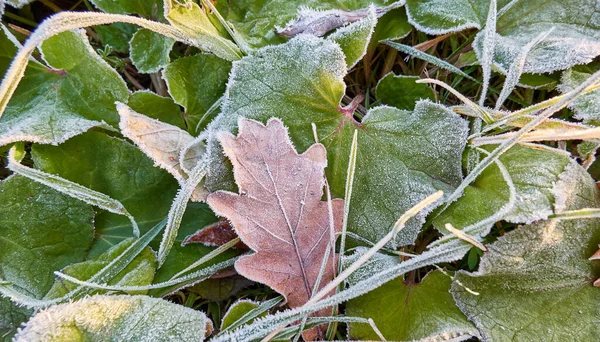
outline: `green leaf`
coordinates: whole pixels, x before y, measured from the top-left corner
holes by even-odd
[[[151,284],[154,277],[156,266],[156,256],[150,248],[145,248],[142,252],[135,257],[124,269],[106,283],[110,285],[133,286],[141,286]],[[61,273],[74,277],[81,280],[88,280],[107,265],[133,243],[134,238],[129,238],[116,245],[96,258],[90,259],[80,263],[72,264],[64,268]],[[62,278],[57,279],[50,290],[44,298],[49,299],[59,298],[64,296],[79,286]],[[98,291],[93,294],[104,293],[107,291]],[[80,298],[82,296],[75,296],[73,300]],[[146,294],[144,293],[129,293],[132,294]]]
[[[348,158],[354,130],[359,128],[357,168],[349,219],[349,230],[375,242],[382,238],[402,213],[424,198],[437,190],[452,191],[462,178],[460,161],[467,134],[467,123],[445,107],[428,102],[420,102],[413,113],[389,107],[381,107],[371,110],[360,125],[339,107],[345,90],[343,79],[346,69],[344,55],[336,45],[320,38],[304,35],[294,38],[285,44],[261,49],[253,55],[235,63],[221,113],[210,125],[207,133],[211,167],[205,184],[209,190],[234,188],[231,174],[220,153],[220,148],[215,138],[216,132],[224,130],[233,132],[240,116],[265,122],[272,117],[279,117],[289,129],[290,137],[299,151],[303,151],[315,141],[310,123],[316,123],[318,137],[328,150],[328,177],[333,195],[339,197],[344,195]],[[395,244],[411,244],[419,229],[422,215],[401,232]]]
[[[467,338],[471,336],[478,336],[477,329],[466,318],[456,305],[449,291],[452,282],[450,277],[439,271],[434,271],[427,274],[420,283],[407,283],[400,279],[395,279],[366,294],[351,300],[346,305],[345,314],[349,316],[371,318],[384,337],[388,340],[400,341],[431,340],[457,338]],[[364,340],[380,340],[378,336],[373,330],[370,325],[357,323],[349,323],[349,335],[351,339]],[[392,258],[394,263],[398,263],[398,258],[394,257],[379,255],[380,258]]]
[[[258,48],[269,45],[282,43],[286,41],[285,38],[278,36],[275,32],[275,27],[283,27],[291,20],[297,17],[302,8],[317,8],[321,10],[339,9],[340,10],[355,10],[366,8],[372,3],[379,6],[384,6],[389,5],[389,1],[381,0],[370,1],[366,0],[307,0],[299,2],[295,1],[279,0],[253,1],[243,0],[232,0],[230,1],[218,1],[216,5],[219,11],[227,21],[231,23],[237,32],[241,34],[252,48]]]
[[[237,275],[236,276],[232,276],[220,278],[213,278],[207,279],[187,289],[189,291],[198,294],[201,298],[210,300],[214,302],[225,301],[239,293],[243,289],[252,285],[255,283],[241,276]]]
[[[11,282],[25,293],[35,297],[43,297],[54,282],[54,272],[69,264],[83,260],[93,240],[93,224],[94,212],[90,206],[21,176],[13,176],[0,183],[0,265],[0,279]]]
[[[9,299],[8,298],[0,297],[0,340],[7,342],[12,340],[12,336],[16,333],[17,329],[23,322],[27,321],[34,311],[30,309],[18,306]]]
[[[479,271],[475,273],[459,272],[456,277],[463,285],[481,294],[476,297],[454,282],[452,292],[459,307],[479,329],[484,340],[503,341],[528,340],[563,340],[594,341],[600,334],[598,304],[600,300],[600,291],[591,284],[600,274],[597,262],[587,260],[598,248],[600,240],[600,222],[596,219],[578,219],[561,221],[554,220],[544,221],[521,227],[501,237],[494,243],[488,246],[489,251],[482,257]],[[600,207],[600,193],[591,177],[577,163],[571,163],[554,188],[561,196],[557,211]]]
[[[164,19],[163,10],[163,0],[145,0],[141,1],[121,0],[90,0],[95,6],[105,12],[117,14],[137,14],[148,19],[159,20]]]
[[[212,111],[208,110],[221,98],[225,91],[227,82],[231,68],[231,63],[213,55],[203,54],[193,56],[180,58],[166,66],[163,72],[163,76],[167,84],[171,96],[177,103],[185,108],[184,119],[186,122],[189,132],[194,135],[202,131],[218,112],[218,108]]]
[[[397,40],[405,37],[412,31],[412,27],[408,22],[405,8],[404,7],[391,10],[378,19],[376,26],[368,46],[368,51],[373,51],[380,42],[386,40]]]
[[[231,61],[240,59],[242,56],[240,49],[230,40],[223,37],[217,28],[214,26],[204,10],[199,7],[195,2],[188,2],[183,6],[176,1],[166,0],[173,5],[168,8],[167,20],[175,27],[180,29],[190,36],[195,38],[201,49],[211,52],[223,59]]]
[[[0,74],[4,75],[17,51],[17,47],[15,46],[14,42],[10,40],[9,35],[9,31],[4,25],[0,25]]]
[[[129,42],[138,29],[135,25],[123,23],[114,23],[109,25],[95,26],[94,28],[102,44],[102,45],[109,46],[114,50],[121,53],[129,53],[130,45],[129,47]]]
[[[142,234],[166,217],[177,188],[177,181],[165,171],[154,167],[152,161],[134,146],[120,139],[96,132],[89,132],[72,139],[59,146],[37,145],[32,146],[32,157],[36,167],[46,172],[55,174],[74,182],[107,195],[121,202],[137,222]],[[99,255],[110,247],[131,236],[131,225],[126,217],[101,210],[95,217],[96,239],[89,255],[92,258]]]
[[[360,61],[365,54],[376,24],[377,24],[377,19],[374,7],[370,7],[368,13],[365,18],[341,28],[338,29],[326,38],[341,45],[340,46],[345,55],[345,58],[348,69],[350,69]]]
[[[29,141],[41,143],[58,144],[95,126],[105,126],[104,122],[115,126],[118,122],[114,101],[127,101],[128,89],[118,74],[94,52],[82,31],[61,33],[47,40],[40,46],[44,59],[53,70],[36,63],[30,63],[25,75],[0,120],[0,145],[18,141]]]
[[[170,62],[169,54],[176,40],[163,36],[147,29],[139,29],[133,36],[130,42],[130,57],[133,64],[141,73],[156,73]]]
[[[227,328],[253,310],[257,309],[259,307],[260,303],[249,300],[242,299],[237,301],[231,305],[223,317],[221,324],[221,330],[227,329]],[[246,322],[248,324],[253,322],[254,318]],[[266,313],[263,312],[259,317],[265,316]]]
[[[541,0],[515,1],[503,0],[498,2],[497,31],[495,49],[495,62],[502,70],[506,71],[525,45],[532,41],[539,35],[552,29],[550,36],[533,48],[527,57],[524,67],[524,72],[533,73],[542,73],[566,69],[575,65],[590,63],[600,52],[600,22],[596,19],[598,9],[594,0],[574,0],[565,2],[560,0]],[[431,34],[441,34],[471,28],[481,29],[485,23],[490,0],[408,0],[406,6],[410,22],[419,30]],[[479,33],[472,45],[481,58],[483,34]]]
[[[517,197],[513,209],[504,215],[503,219],[515,223],[530,223],[537,220],[545,219],[554,212],[555,197],[553,191],[553,186],[570,162],[568,155],[558,152],[541,149],[537,149],[516,145],[500,156],[499,160],[506,168],[514,183]],[[442,229],[446,223],[451,223],[454,227],[463,228],[478,222],[493,215],[509,202],[509,189],[497,165],[489,166],[474,182],[465,189],[464,195],[433,220],[435,226]],[[488,147],[488,151],[492,151],[494,147]]]
[[[161,299],[157,299],[145,296],[106,296],[98,295],[71,303],[53,306],[36,314],[17,335],[15,341],[100,341],[104,340],[117,341],[145,341],[150,339],[157,342],[162,341],[204,341],[204,336],[212,331],[212,323],[202,312],[181,306]]]
[[[568,106],[575,112],[575,119],[582,120],[586,123],[593,124],[597,126],[600,125],[600,91],[597,90],[590,93],[581,95]],[[570,92],[592,75],[596,71],[595,68],[587,66],[580,66],[563,72],[561,79],[561,83],[557,88],[563,93]]]
[[[127,104],[130,108],[139,113],[158,120],[178,127],[182,129],[187,129],[183,119],[180,107],[169,97],[163,97],[149,91],[137,91],[129,96]]]
[[[412,76],[396,75],[390,72],[383,77],[378,83],[375,92],[377,100],[384,104],[396,107],[396,108],[406,110],[414,110],[416,103],[422,99],[429,99],[433,101],[435,100],[435,93],[427,84],[414,82],[420,78],[417,76]]]

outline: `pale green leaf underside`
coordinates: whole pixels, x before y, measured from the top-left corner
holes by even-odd
[[[156,73],[170,62],[169,53],[175,42],[174,39],[160,35],[159,34],[146,29],[139,29],[133,36],[130,42],[130,57],[133,64],[141,73]]]
[[[118,117],[116,113],[114,102],[118,100],[125,101],[128,95],[127,87],[118,74],[95,53],[82,32],[65,32],[49,39],[41,45],[41,50],[48,65],[57,70],[49,69],[37,63],[30,63],[23,78],[0,120],[0,145],[18,141],[28,141],[49,144],[58,144],[95,126],[110,128],[106,124],[116,125]]]
[[[106,296],[98,295],[71,303],[53,306],[35,315],[16,336],[16,341],[38,341],[42,342],[59,341],[171,341],[202,341],[208,329],[212,330],[212,322],[200,311],[185,307],[160,299],[143,296]]]
[[[566,69],[575,65],[588,63],[600,53],[600,12],[595,0],[573,0],[569,1],[553,0],[544,0],[516,1],[500,0],[498,4],[497,30],[495,52],[495,61],[503,70],[507,70],[524,46],[540,34],[554,28],[549,37],[532,49],[525,63],[524,72],[533,73],[540,73]],[[410,22],[420,30],[432,34],[441,34],[469,28],[482,28],[485,22],[490,0],[407,0],[407,8]],[[480,57],[482,36],[480,32],[473,45]]]
[[[93,240],[93,222],[94,212],[90,206],[47,187],[21,176],[13,176],[0,183],[0,263],[2,267],[0,271],[0,279],[11,282],[25,293],[39,298],[45,295],[54,281],[54,272],[69,264],[83,260]]]
[[[222,111],[209,127],[207,137],[211,163],[206,185],[209,190],[234,188],[230,171],[224,161],[216,138],[218,131],[235,131],[238,119],[244,117],[266,122],[270,117],[278,117],[289,127],[290,137],[300,152],[315,142],[310,124],[315,122],[319,139],[327,147],[329,163],[327,170],[333,196],[340,197],[344,196],[345,177],[353,130],[359,128],[358,169],[354,185],[354,194],[350,210],[349,229],[372,241],[377,241],[386,234],[399,215],[416,203],[437,190],[452,191],[462,178],[460,160],[467,133],[466,121],[442,106],[427,102],[419,103],[413,114],[390,107],[382,107],[370,110],[360,128],[341,112],[339,106],[345,90],[343,81],[346,71],[345,58],[338,46],[320,38],[305,35],[294,38],[285,44],[264,48],[234,64]],[[395,244],[411,244],[420,227],[422,216],[412,221],[396,240]]]
[[[466,318],[456,305],[449,291],[451,284],[451,278],[438,271],[432,271],[419,284],[407,284],[401,279],[395,279],[366,294],[351,300],[346,305],[346,315],[373,319],[377,327],[386,339],[392,341],[409,341],[427,339],[431,340],[463,337],[478,336],[477,329]],[[349,328],[349,334],[352,339],[363,340],[379,340],[378,336],[368,324],[350,323]],[[363,267],[371,267],[374,263],[378,263],[380,258],[389,259],[392,264],[398,264],[398,257],[378,255]]]
[[[485,340],[502,341],[528,340],[591,341],[600,336],[600,327],[597,323],[600,316],[599,307],[600,291],[591,284],[599,275],[597,261],[587,260],[598,248],[600,240],[600,224],[596,218],[562,221],[541,221],[531,225],[521,227],[507,234],[494,243],[488,246],[489,250],[482,258],[479,271],[471,274],[461,271],[457,276],[457,280],[480,295],[476,297],[454,282],[452,292],[460,308],[479,329]],[[565,211],[589,207],[600,208],[600,193],[590,176],[578,165],[572,162],[555,186],[560,195]]]

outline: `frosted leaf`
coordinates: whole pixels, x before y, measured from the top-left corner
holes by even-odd
[[[569,106],[575,113],[575,118],[595,125],[600,125],[600,91],[596,90],[597,91],[582,95],[573,101]],[[580,84],[592,75],[596,70],[583,66],[585,67],[577,67],[565,71],[562,75],[560,84],[558,88],[563,94],[573,90]]]
[[[358,165],[362,165],[357,172],[354,193],[350,211],[349,230],[373,242],[383,237],[403,212],[437,190],[451,191],[462,179],[460,160],[467,133],[466,121],[444,107],[427,102],[418,102],[414,113],[387,107],[372,109],[361,124],[339,109],[345,88],[343,81],[346,70],[344,55],[336,44],[313,36],[301,35],[282,45],[263,48],[252,55],[234,63],[222,111],[211,124],[205,134],[210,164],[206,185],[209,190],[228,189],[235,188],[215,137],[219,131],[235,131],[238,118],[243,117],[264,121],[277,116],[288,126],[291,139],[300,152],[315,142],[311,125],[316,122],[318,138],[328,147],[328,178],[334,196],[343,197],[351,141],[355,128],[359,129]],[[410,222],[394,244],[411,244],[420,227],[423,214]]]
[[[139,29],[133,36],[130,42],[130,57],[133,64],[141,73],[156,73],[170,62],[169,54],[175,42],[174,39],[160,35],[147,29]]]
[[[9,299],[10,298],[0,297],[0,334],[6,341],[10,341],[16,332],[18,327],[24,322],[28,320],[31,315],[32,315],[34,310],[18,306]]]
[[[21,141],[28,141],[49,144],[59,144],[96,126],[112,129],[106,123],[115,124],[117,118],[114,104],[116,100],[126,100],[128,93],[126,85],[117,73],[94,52],[83,32],[65,32],[50,39],[43,43],[40,48],[47,63],[55,69],[49,69],[33,61],[29,66],[23,79],[16,90],[0,120],[0,145]]]
[[[165,123],[173,125],[186,130],[186,125],[183,119],[180,106],[170,97],[163,97],[147,90],[135,91],[130,95],[127,104],[130,108],[136,112]]]
[[[494,54],[496,64],[505,72],[527,44],[533,40],[540,34],[554,28],[552,34],[531,50],[524,65],[524,73],[543,73],[566,69],[575,65],[588,63],[600,53],[600,7],[596,0],[572,0],[568,1],[554,0],[507,1],[503,0],[498,5],[497,31]],[[471,1],[467,0],[408,0],[406,6],[410,22],[421,31],[432,34],[440,34],[462,30],[466,28],[483,28],[490,0]],[[479,32],[473,44],[478,56],[482,56],[482,46],[483,32]]]
[[[21,292],[37,298],[43,297],[50,288],[54,280],[53,272],[71,263],[82,261],[91,245],[93,238],[93,224],[94,212],[90,206],[60,193],[52,189],[21,176],[16,175],[0,182],[0,265],[0,279],[12,282],[12,286]]]
[[[554,212],[555,193],[552,188],[571,161],[568,155],[562,153],[516,145],[500,156],[499,160],[505,167],[511,177],[517,193],[516,201],[512,209],[502,219],[515,223],[530,223],[541,219],[545,219]],[[465,190],[463,196],[451,205],[432,221],[441,231],[446,223],[450,223],[455,227],[460,229],[473,224],[493,215],[509,202],[509,189],[504,180],[499,168],[495,165],[491,165],[469,186]],[[489,152],[493,148],[488,148]]]
[[[157,20],[161,19],[164,20],[163,11],[163,0],[147,0],[141,1],[119,0],[90,0],[96,7],[107,13],[122,14],[137,14],[145,18]]]
[[[380,331],[387,340],[403,341],[426,340],[436,340],[435,337],[444,336],[459,338],[478,337],[478,331],[467,319],[455,304],[449,291],[452,279],[439,271],[433,271],[426,275],[419,284],[415,284],[411,279],[406,282],[401,279],[392,280],[374,290],[347,302],[345,314],[349,316],[372,318]],[[357,277],[362,280],[380,272],[398,265],[400,262],[399,257],[377,254],[349,278],[351,285],[357,282]],[[368,324],[349,323],[349,335],[352,340],[378,340],[379,338]],[[360,256],[365,249],[360,248],[352,257]]]
[[[592,284],[595,279],[595,264],[587,259],[596,251],[600,235],[600,222],[596,219],[550,220],[520,227],[499,238],[496,242],[487,246],[489,251],[482,257],[479,271],[474,273],[458,272],[456,278],[471,290],[479,292],[479,297],[469,293],[462,287],[453,283],[452,292],[459,307],[479,329],[484,340],[568,340],[591,341],[600,336],[600,327],[597,323],[600,292]],[[564,182],[562,189],[566,190],[564,203],[566,210],[600,207],[600,193],[591,177],[579,165],[571,164],[560,182]]]
[[[231,304],[227,311],[224,315],[221,324],[220,330],[229,329],[231,325],[235,323],[241,319],[253,310],[257,309],[261,303],[250,300],[241,299]],[[254,318],[247,320],[243,323],[253,323]],[[263,316],[266,314],[264,312],[259,316]]]
[[[404,110],[414,110],[416,103],[422,99],[429,99],[433,101],[435,100],[435,94],[431,88],[426,84],[422,83],[414,83],[420,78],[416,76],[395,75],[392,71],[380,79],[376,86],[375,93],[377,100],[385,104]]]
[[[34,0],[6,0],[6,3],[11,6],[16,8],[20,8],[30,3],[36,1]],[[2,13],[1,10],[0,13]]]
[[[331,14],[339,11],[344,16],[354,16],[349,11],[363,10],[367,8],[373,3],[378,10],[383,10],[388,6],[397,2],[386,0],[307,0],[299,1],[277,0],[258,1],[254,0],[232,0],[228,2],[217,1],[216,6],[220,13],[234,26],[236,30],[249,44],[253,48],[258,48],[269,45],[283,43],[286,39],[276,33],[276,28],[283,28],[304,14],[309,14],[306,21],[319,24],[318,18],[326,14]],[[337,20],[338,26],[333,26],[327,22],[329,29],[323,29],[323,25],[318,25],[322,35],[331,30],[353,21],[343,20]],[[354,21],[364,17],[364,12],[359,16]],[[298,30],[294,30],[294,35],[299,34]],[[332,16],[328,19],[336,21]],[[309,30],[305,33],[314,33]]]
[[[377,22],[375,7],[370,6],[366,16],[361,20],[340,28],[327,37],[327,39],[339,44],[345,55],[345,59],[349,70],[360,61],[365,54]]]
[[[53,306],[38,313],[28,321],[15,337],[15,342],[36,341],[44,342],[49,341],[135,341],[145,342],[160,341],[202,341],[204,337],[212,331],[212,323],[203,312],[162,300],[145,296],[109,296],[97,295],[71,303]]]
[[[142,234],[164,219],[178,186],[176,180],[165,171],[153,166],[153,161],[135,146],[121,139],[112,137],[99,132],[87,132],[58,146],[42,145],[33,145],[31,154],[36,168],[48,173],[54,174],[93,190],[103,193],[120,202],[135,219]],[[94,243],[87,257],[96,257],[115,244],[132,236],[131,222],[125,217],[102,210],[96,214],[95,221],[96,234]]]
[[[170,94],[177,103],[185,108],[184,119],[187,125],[188,132],[195,136],[204,129],[209,122],[218,114],[218,108],[212,108],[224,94],[232,63],[212,55],[204,54],[199,55],[180,58],[166,66],[163,73],[163,77],[166,82]]]

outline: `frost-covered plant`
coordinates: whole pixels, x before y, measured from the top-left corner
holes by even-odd
[[[594,180],[600,167],[594,158],[600,145],[600,71],[595,59],[600,53],[600,22],[597,1],[441,0],[266,1],[90,0],[96,8],[81,12],[62,11],[44,20],[23,40],[23,30],[13,24],[0,26],[0,67],[4,75],[0,88],[0,145],[6,160],[6,174],[0,185],[0,334],[18,341],[87,340],[193,341],[205,339],[234,341],[319,339],[390,340],[597,340],[599,333],[600,192]],[[0,1],[0,12],[10,21],[27,1]]]

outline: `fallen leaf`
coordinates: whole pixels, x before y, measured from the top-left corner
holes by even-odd
[[[239,188],[239,194],[223,191],[218,191],[209,195],[207,202],[217,214],[230,220],[242,241],[255,252],[236,261],[235,267],[238,272],[247,278],[267,285],[284,296],[289,306],[293,308],[305,304],[311,297],[323,260],[331,239],[330,215],[327,202],[321,201],[324,183],[324,169],[327,163],[325,146],[314,143],[305,153],[298,155],[289,138],[287,130],[279,119],[270,119],[266,126],[254,120],[241,119],[239,123],[239,134],[237,138],[228,133],[220,134],[219,139],[225,153],[233,164],[235,180]],[[334,277],[337,255],[332,255],[327,262],[320,284],[324,286]],[[332,200],[335,232],[340,231],[344,200]],[[316,339],[321,331],[312,329],[303,333],[304,340]],[[330,310],[326,309],[316,314],[328,316]]]
[[[182,243],[183,246],[191,243],[200,243],[210,247],[221,246],[230,241],[238,237],[233,227],[227,219],[222,218],[219,221],[209,225],[188,236]],[[250,250],[242,241],[232,247],[234,248],[244,250]]]

